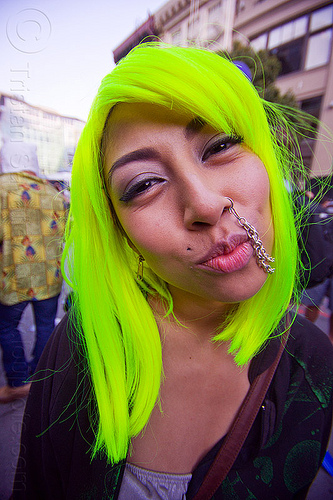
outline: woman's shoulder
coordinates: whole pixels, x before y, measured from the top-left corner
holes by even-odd
[[[303,380],[325,408],[331,404],[333,383],[333,347],[327,335],[315,325],[300,315],[296,315],[292,325],[286,349],[285,356],[290,366],[290,371],[294,376],[294,380]]]
[[[26,492],[14,494],[15,499],[41,498],[50,500],[57,498],[113,498],[114,491],[120,479],[123,468],[121,463],[110,467],[102,454],[92,458],[91,454],[95,440],[95,430],[89,417],[97,412],[91,394],[91,384],[84,357],[80,354],[81,350],[77,326],[70,315],[66,315],[53,332],[39,362],[28,399],[23,423],[21,454],[18,464],[16,485],[24,475],[26,479]]]
[[[296,357],[303,358],[307,362],[314,357],[316,357],[326,361],[328,366],[333,370],[333,347],[327,335],[319,328],[304,317],[300,315],[295,315],[290,331],[287,347],[288,352]]]
[[[71,358],[77,356],[77,353],[79,344],[78,327],[77,328],[78,323],[73,316],[66,313],[55,328],[41,356],[38,369],[48,367],[59,368]]]
[[[67,333],[67,329],[69,325],[69,318],[67,312],[62,318],[55,328],[47,344],[44,352],[49,352],[47,351],[53,352],[53,350],[58,350],[59,345],[67,351],[68,350]]]
[[[85,371],[83,368],[84,358],[80,354],[80,345],[75,322],[67,313],[56,327],[49,340],[43,352],[32,380],[32,386],[31,391],[32,395],[38,393],[44,400],[49,402],[49,411],[51,411],[55,401],[64,403],[68,399],[69,401],[77,389],[78,383],[78,379]]]
[[[283,373],[287,379],[297,374],[302,379],[308,379],[313,387],[321,385],[333,386],[333,347],[327,335],[315,325],[300,315],[293,315],[288,340],[277,371]],[[281,341],[280,333],[278,331],[266,345],[252,360],[249,375],[252,382],[255,377],[267,369],[273,362],[278,352]],[[281,333],[281,326],[284,322],[278,327]]]

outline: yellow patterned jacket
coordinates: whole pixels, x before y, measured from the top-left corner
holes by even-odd
[[[48,181],[25,172],[0,174],[0,265],[1,271],[0,302],[5,305],[11,305],[28,300],[42,300],[53,297],[60,293],[62,284],[60,265],[62,249],[62,241],[68,205],[64,196]]]

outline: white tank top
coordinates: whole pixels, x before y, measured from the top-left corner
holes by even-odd
[[[124,474],[120,490],[118,500],[185,500],[188,486],[193,474],[171,474],[152,471],[135,466],[129,463],[126,463]]]

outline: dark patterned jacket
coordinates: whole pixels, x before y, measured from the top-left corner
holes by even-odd
[[[333,349],[326,335],[305,319],[298,316],[292,326],[288,342],[262,407],[232,468],[214,497],[216,499],[273,499],[277,500],[304,499],[324,457],[331,427],[332,410],[333,362]],[[28,399],[23,425],[21,448],[13,491],[14,500],[88,500],[117,499],[125,462],[111,466],[102,455],[91,460],[90,450],[95,438],[88,417],[91,410],[90,385],[83,360],[78,353],[69,323],[66,316],[53,334],[40,361],[39,368]],[[265,348],[252,360],[249,371],[250,383],[273,362],[281,340],[275,338],[268,342]],[[223,438],[208,453],[193,472],[186,498],[192,499],[222,443]]]

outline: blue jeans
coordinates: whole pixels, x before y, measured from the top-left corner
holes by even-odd
[[[8,385],[12,387],[17,387],[23,384],[31,374],[35,371],[38,361],[49,338],[54,329],[54,325],[57,309],[59,295],[51,298],[39,301],[35,300],[31,301],[25,301],[11,306],[5,305],[0,303],[0,343],[3,353],[3,364],[7,379]],[[27,362],[21,335],[18,328],[23,312],[29,303],[32,303],[36,328],[36,338],[33,353],[33,360],[29,363]]]

